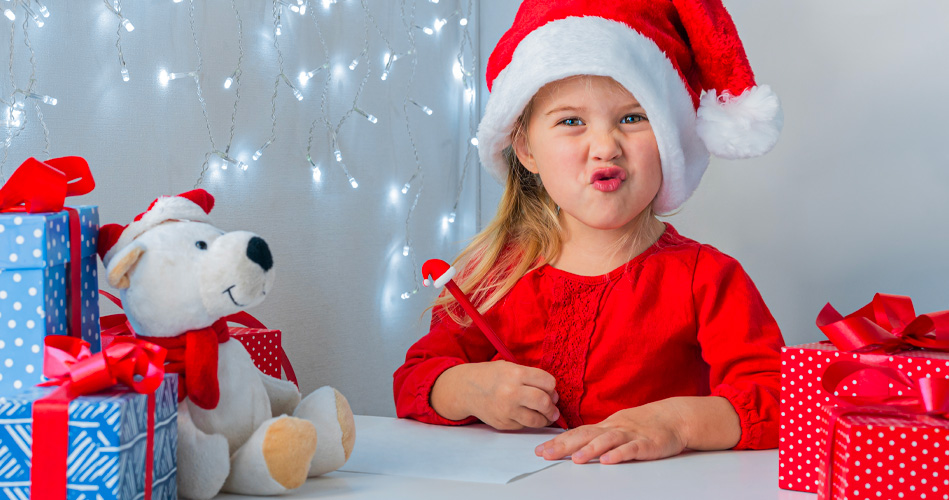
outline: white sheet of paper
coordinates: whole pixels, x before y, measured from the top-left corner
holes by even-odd
[[[497,431],[483,424],[463,426],[441,426],[425,424],[411,420],[357,415],[355,419],[356,429],[356,442],[350,458],[340,471],[502,484],[560,463],[535,456],[533,451],[536,446],[563,431],[553,428],[512,431]]]

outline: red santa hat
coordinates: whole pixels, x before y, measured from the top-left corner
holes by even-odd
[[[169,221],[191,221],[211,223],[209,214],[214,205],[214,197],[203,189],[197,189],[175,196],[162,196],[153,201],[146,211],[135,217],[131,223],[126,226],[118,224],[107,224],[101,227],[97,249],[103,263],[107,268],[113,256],[139,236],[150,229],[162,223]]]
[[[486,79],[491,94],[478,130],[479,154],[484,167],[503,184],[509,168],[503,151],[511,145],[512,128],[533,96],[545,84],[576,75],[609,76],[629,90],[646,111],[657,140],[662,165],[663,181],[653,207],[658,214],[669,213],[683,204],[695,190],[709,162],[709,152],[727,159],[756,157],[768,152],[777,141],[784,119],[778,99],[767,84],[758,87],[732,20],[720,0],[523,0],[512,27],[502,37],[488,61]]]

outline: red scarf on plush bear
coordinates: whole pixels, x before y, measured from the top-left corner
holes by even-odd
[[[179,374],[179,402],[188,397],[199,407],[210,410],[216,408],[220,397],[217,368],[219,344],[227,341],[230,337],[227,322],[223,319],[219,319],[210,326],[202,329],[189,331],[174,337],[137,337],[143,340],[159,345],[167,350],[165,365],[165,372]]]

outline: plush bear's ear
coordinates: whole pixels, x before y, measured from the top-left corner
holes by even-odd
[[[145,252],[144,245],[137,243],[131,243],[112,258],[107,270],[108,281],[111,286],[120,289],[125,289],[129,287],[130,283],[128,276],[134,269],[140,259]]]

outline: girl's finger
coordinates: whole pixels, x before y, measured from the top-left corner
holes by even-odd
[[[600,458],[603,454],[630,442],[630,438],[623,433],[615,430],[605,430],[596,436],[581,448],[572,454],[572,458],[573,462],[579,464],[586,463],[594,459]]]
[[[605,453],[600,456],[600,462],[604,464],[616,464],[636,459],[638,458],[641,452],[642,440],[635,440],[623,444]]]
[[[544,444],[543,452],[542,456],[548,460],[555,460],[560,459],[575,452],[587,444],[599,434],[599,430],[592,426],[583,426],[563,433]]]

